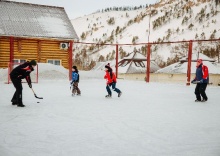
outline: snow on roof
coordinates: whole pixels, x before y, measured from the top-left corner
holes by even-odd
[[[123,62],[119,67],[119,73],[146,73],[146,66],[147,62],[146,60],[146,56],[145,56],[139,52],[133,52],[129,54],[129,56],[123,58],[122,60],[124,60],[124,64]],[[153,61],[150,61],[150,72],[154,72],[158,70],[159,69],[160,69],[158,65]]]
[[[144,65],[144,67],[138,66],[136,66],[135,62],[131,62],[131,64],[126,66],[125,65],[125,70],[127,66],[127,68],[126,72],[124,70],[123,72],[123,67],[119,67],[119,73],[142,73],[146,73],[146,67],[147,61],[142,61],[142,62]],[[159,69],[160,69],[156,63],[153,62],[155,61],[151,61],[150,66],[150,72],[152,73],[158,70]]]
[[[201,53],[193,53],[192,56],[191,69],[191,73],[195,73],[196,71],[196,61],[198,58],[203,60],[203,64],[207,66],[209,69],[209,73],[212,74],[220,74],[220,69],[217,64],[218,63],[214,63],[215,60]],[[171,73],[169,74],[178,73],[187,73],[188,63],[188,57],[183,57],[185,58],[180,59],[180,62],[175,63],[159,70],[155,73]]]
[[[127,73],[146,73],[146,67],[147,61],[142,61],[142,65],[143,63],[144,67],[142,67],[136,64],[132,61],[128,64],[126,63],[128,62],[123,63],[126,64],[128,65],[123,66],[123,65],[118,67],[118,73],[122,73],[120,74]],[[111,69],[112,67],[113,71],[115,71],[115,67],[116,63],[114,59],[113,61],[109,62],[101,62],[96,65],[93,69],[93,70],[98,71],[104,71],[105,65],[108,63],[110,63]],[[153,61],[151,61],[150,66],[150,72],[154,72],[158,70],[159,69],[160,69],[158,65]],[[119,61],[120,62],[122,59],[119,60]]]
[[[171,65],[157,71],[156,73],[167,73],[174,74],[177,73],[175,74],[185,73],[183,74],[187,73],[188,62],[182,62],[184,63],[179,62],[177,63],[175,63]],[[203,61],[203,64],[207,66],[209,70],[209,73],[212,74],[220,74],[220,68],[216,65],[218,64],[207,61]],[[191,73],[195,73],[196,71],[196,62],[192,62],[191,65]]]
[[[63,7],[57,7],[33,4],[17,2],[5,1],[0,1],[0,36],[6,36],[29,37],[40,37],[64,39],[79,39],[65,11]]]
[[[196,61],[197,59],[201,59],[205,61],[209,61],[214,62],[215,60],[211,58],[210,58],[207,56],[201,53],[193,53],[192,56],[192,61]],[[181,63],[182,61],[185,62],[186,61],[187,63],[188,59],[188,55],[187,57],[185,57],[181,59],[180,60]]]
[[[145,56],[139,52],[133,52],[129,54],[129,56],[122,58],[125,59],[138,59],[136,60],[141,59],[145,59],[146,61],[146,56]]]

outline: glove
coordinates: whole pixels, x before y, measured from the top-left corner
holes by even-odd
[[[32,83],[28,84],[30,88],[32,88],[32,84],[30,84]]]
[[[190,82],[193,84],[195,84],[196,80],[195,79]]]
[[[203,83],[204,79],[202,79],[197,83]]]
[[[194,80],[191,81],[192,84],[196,84],[201,82],[199,81],[198,81],[194,79]]]
[[[195,81],[191,82],[194,84],[203,83],[201,81]]]

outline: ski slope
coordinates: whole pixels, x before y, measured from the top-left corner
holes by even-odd
[[[33,88],[37,95],[44,98],[44,100],[36,99],[27,84],[23,84],[23,103],[27,106],[22,108],[11,105],[10,100],[15,90],[12,84],[5,84],[0,81],[0,156],[68,156],[72,155],[77,156],[220,156],[220,107],[219,103],[220,99],[219,95],[220,91],[219,87],[208,86],[207,93],[209,100],[204,103],[195,103],[194,89],[196,85],[186,86],[183,84],[178,84],[146,83],[142,81],[130,81],[119,79],[116,86],[124,92],[119,99],[115,92],[112,99],[105,99],[106,92],[105,87],[105,81],[101,72],[98,78],[87,78],[94,73],[89,72],[83,75],[78,87],[82,90],[82,96],[72,97],[69,88],[69,81],[65,79],[45,80],[40,80],[38,84],[33,84]]]

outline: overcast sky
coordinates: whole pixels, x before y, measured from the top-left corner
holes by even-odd
[[[66,12],[68,15],[70,19],[72,19],[86,15],[90,14],[98,10],[100,10],[104,9],[108,7],[112,7],[117,6],[117,7],[126,6],[137,6],[157,3],[155,2],[160,0],[93,0],[95,1],[89,0],[10,0],[13,1],[22,2],[38,4],[47,5],[64,7]]]

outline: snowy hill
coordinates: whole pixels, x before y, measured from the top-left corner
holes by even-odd
[[[216,6],[214,1],[191,1],[185,1],[161,0],[161,1],[150,7],[137,10],[127,11],[115,11],[91,14],[83,17],[72,20],[72,23],[79,37],[82,37],[80,41],[84,42],[97,43],[101,44],[104,43],[114,43],[118,42],[119,44],[144,43],[148,42],[148,35],[150,33],[149,42],[156,42],[177,41],[188,40],[211,39],[220,39],[220,5]],[[156,45],[152,46],[152,54],[158,63],[162,61],[166,62],[169,57],[172,58],[177,55],[180,57],[186,56],[188,49],[186,44],[173,44],[171,45]],[[106,57],[115,51],[115,46],[103,46],[89,45],[75,44],[75,52],[80,53],[82,49],[86,50],[89,58],[97,61],[101,55],[105,57],[105,62],[110,60]],[[195,43],[193,47],[193,51],[200,52],[211,48],[215,48],[220,45],[220,43],[203,42],[202,44]],[[119,46],[127,53],[132,52],[134,48],[142,52],[145,45],[140,45],[138,46]],[[149,30],[149,19],[150,21],[150,31]],[[151,18],[149,18],[150,12],[151,14]]]

